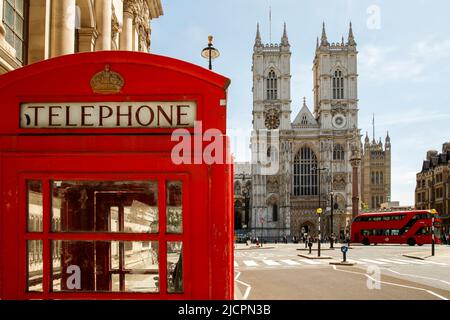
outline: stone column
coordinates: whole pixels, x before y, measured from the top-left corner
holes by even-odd
[[[37,0],[33,1],[30,1],[29,17],[28,52],[28,64],[48,59],[49,54],[50,22],[50,15],[51,11],[50,4],[50,0]]]
[[[111,44],[112,40],[111,36],[112,24],[111,25],[112,17],[112,4],[111,0],[95,0],[95,7],[96,19],[97,25],[98,37],[96,41],[95,48],[96,51],[105,50],[111,50]]]
[[[60,0],[56,1],[52,1],[52,20],[51,31],[52,35],[51,40],[51,57],[74,53],[75,45],[75,23],[76,11],[75,0]]]
[[[132,51],[133,49],[133,22],[132,1],[130,0],[124,0],[123,9],[123,24],[122,31],[120,35],[120,50]]]
[[[352,168],[352,218],[354,218],[358,216],[359,212],[359,174],[358,169],[361,163],[361,159],[359,157],[355,157],[350,160]]]

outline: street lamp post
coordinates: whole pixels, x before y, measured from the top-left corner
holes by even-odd
[[[328,168],[315,168],[315,171],[318,172],[318,196],[319,204],[318,208],[316,212],[317,212],[319,216],[318,221],[318,257],[320,257],[321,241],[321,216],[322,212],[321,201],[321,171],[326,170],[328,170]]]
[[[215,48],[212,46],[213,36],[209,35],[211,36],[208,36],[208,46],[203,49],[201,53],[201,56],[206,59],[208,59],[209,65],[209,70],[212,70],[212,60],[217,58],[220,56],[220,52]]]
[[[331,203],[330,220],[331,229],[330,244],[330,248],[332,249],[334,248],[333,239],[334,241],[333,237],[334,233],[333,224],[334,204],[334,195],[333,191],[330,192],[331,198]]]

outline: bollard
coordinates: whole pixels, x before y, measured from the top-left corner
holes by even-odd
[[[343,252],[343,262],[346,262],[346,252]]]

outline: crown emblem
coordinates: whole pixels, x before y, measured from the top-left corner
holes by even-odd
[[[94,93],[106,94],[115,93],[119,93],[124,85],[124,80],[122,76],[118,73],[114,72],[110,70],[110,65],[106,63],[104,70],[100,72],[95,74],[90,81],[91,87]]]

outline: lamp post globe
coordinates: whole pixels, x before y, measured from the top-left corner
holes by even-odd
[[[209,35],[211,36],[208,36],[208,46],[203,49],[201,53],[201,56],[209,61],[209,70],[212,70],[212,60],[217,58],[220,56],[220,52],[215,48],[214,48],[212,43],[213,39],[213,36]]]

